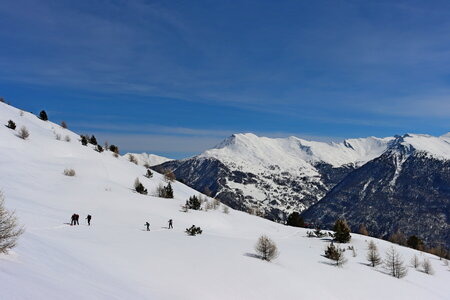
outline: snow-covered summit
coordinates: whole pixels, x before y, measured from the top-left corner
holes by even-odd
[[[338,167],[347,164],[362,164],[380,155],[387,149],[389,143],[394,138],[379,138],[373,137],[354,139],[348,139],[338,143],[333,142],[331,143],[309,141],[292,136],[287,138],[277,138],[259,137],[251,133],[234,134],[212,149],[208,150],[201,154],[202,157],[212,157],[237,163],[251,164],[263,166],[277,165],[285,169],[289,169],[310,168],[310,164],[322,162]]]
[[[128,155],[133,155],[136,159],[138,163],[138,164],[143,166],[146,165],[153,166],[161,164],[168,161],[172,161],[173,159],[153,154],[145,153],[128,153],[123,156],[127,158],[130,156]]]
[[[422,153],[433,158],[443,160],[450,160],[450,143],[449,134],[438,137],[433,136],[425,134],[405,134],[402,136],[396,136],[388,148],[389,151],[400,151],[407,155],[414,153]]]

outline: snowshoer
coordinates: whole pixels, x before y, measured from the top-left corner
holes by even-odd
[[[169,227],[167,228],[171,229],[172,228],[173,230],[173,223],[172,219],[169,219],[168,224],[169,222]]]
[[[75,214],[75,220],[74,225],[79,225],[79,215],[77,214]]]
[[[88,226],[90,226],[90,222],[92,217],[91,215],[87,215],[86,219],[88,223]]]
[[[149,229],[150,223],[148,222],[146,222],[145,225],[147,229],[147,231],[150,231],[150,227]]]

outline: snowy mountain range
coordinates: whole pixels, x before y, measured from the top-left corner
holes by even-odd
[[[174,199],[154,197],[157,186],[168,184],[160,173],[155,172],[152,178],[144,178],[145,168],[109,151],[97,152],[92,144],[82,146],[79,135],[52,122],[40,120],[34,115],[0,102],[0,123],[5,124],[11,119],[17,126],[16,130],[0,125],[0,185],[8,210],[14,210],[20,224],[24,225],[25,233],[21,236],[17,247],[7,254],[0,254],[0,286],[2,299],[274,299],[287,298],[338,299],[448,299],[450,274],[448,266],[436,256],[395,245],[409,272],[406,278],[396,279],[380,266],[373,268],[367,265],[366,254],[369,241],[375,241],[382,258],[392,243],[353,233],[349,244],[341,244],[347,263],[342,267],[333,266],[322,254],[330,239],[307,238],[307,229],[286,226],[232,209],[227,214],[222,203],[217,209],[207,209],[207,202],[203,203],[203,210],[183,212],[181,207],[190,196],[199,194],[195,190],[179,182],[173,182]],[[273,262],[262,261],[255,253],[254,246],[257,238],[263,234],[268,235],[277,244],[280,254]],[[420,262],[429,259],[435,275],[425,274],[420,267],[416,269],[406,264],[415,254]],[[133,183],[137,177],[148,190],[148,196],[134,192]],[[187,236],[184,231],[194,224],[201,227],[204,233],[197,236]],[[81,217],[79,226],[70,226],[70,216],[77,212]],[[21,127],[28,129],[29,137],[23,139],[18,136]],[[84,219],[88,213],[93,216],[90,227]],[[167,229],[168,219],[173,219],[174,229]],[[74,176],[64,175],[66,169],[75,170]],[[146,231],[144,225],[148,220],[151,231]],[[355,249],[355,254],[348,250],[350,245]]]
[[[136,158],[138,164],[142,166],[147,166],[145,165],[151,166],[155,166],[172,160],[174,160],[169,158],[153,154],[143,153],[128,153],[123,156],[129,159],[129,156],[132,155]]]
[[[303,211],[317,203],[342,182],[359,174],[356,170],[371,168],[372,162],[391,153],[395,156],[395,169],[392,177],[387,168],[381,176],[390,180],[388,186],[397,186],[397,180],[403,171],[402,167],[411,155],[420,155],[426,164],[432,165],[436,161],[444,163],[442,167],[432,171],[443,180],[433,182],[423,193],[435,191],[446,200],[437,204],[444,215],[439,227],[444,231],[448,229],[450,208],[448,203],[450,196],[445,192],[450,185],[449,169],[445,167],[450,158],[450,149],[449,134],[438,137],[428,135],[408,134],[401,136],[382,138],[372,137],[346,140],[340,143],[329,143],[308,141],[294,137],[276,139],[257,136],[253,134],[235,134],[225,140],[214,148],[194,157],[178,161],[171,161],[155,167],[156,170],[172,169],[177,177],[193,188],[202,191],[208,190],[215,197],[234,208],[253,212],[274,220],[284,220],[288,214],[294,211]],[[373,230],[377,235],[384,236],[400,226],[394,217],[387,228]],[[320,210],[324,205],[317,205],[314,214],[310,212],[304,215],[320,222],[324,219],[317,217],[325,212]],[[348,209],[335,204],[333,218]],[[405,189],[410,189],[415,182],[406,180],[403,184]],[[440,238],[450,243],[449,238],[438,234]],[[356,228],[361,220],[353,220]],[[365,190],[366,194],[371,194],[373,190]],[[362,213],[355,209],[354,215]],[[425,180],[430,174],[423,174]],[[427,234],[422,229],[418,233]],[[413,229],[402,228],[409,232]]]

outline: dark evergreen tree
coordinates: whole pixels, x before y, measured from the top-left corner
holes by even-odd
[[[139,180],[140,179],[136,178],[134,185],[136,192],[137,192],[141,194],[147,195],[148,191],[147,190]]]
[[[198,234],[202,234],[202,229],[199,227],[195,227],[197,226],[193,225],[189,228],[186,228],[185,232],[189,235],[192,236],[194,236]]]
[[[297,227],[304,227],[304,220],[302,216],[297,212],[293,212],[288,216],[286,225]]]
[[[174,198],[173,188],[172,187],[170,183],[170,181],[167,186],[165,188],[165,198]]]
[[[89,140],[89,143],[95,145],[97,145],[97,141],[94,135],[92,135]]]
[[[86,146],[88,144],[88,140],[86,136],[82,135],[81,136],[81,141],[82,145]]]
[[[338,219],[335,224],[333,230],[335,231],[334,238],[337,242],[341,243],[345,243],[349,241],[350,241],[351,237],[350,232],[350,228],[347,223],[345,219]]]
[[[199,210],[201,206],[201,203],[198,198],[194,195],[195,196],[191,196],[186,202],[186,204],[187,208],[195,210]]]
[[[422,240],[415,235],[413,235],[408,238],[406,243],[408,247],[415,249],[417,249],[421,250],[424,248],[424,244]]]
[[[15,130],[16,126],[15,122],[11,120],[9,120],[7,125],[5,126],[8,128],[9,128],[13,130]]]
[[[109,146],[109,149],[110,151],[118,154],[119,153],[119,149],[115,144],[114,146],[113,144]]]
[[[153,176],[153,174],[150,169],[147,169],[146,174],[144,176],[148,178],[152,178]]]
[[[339,266],[345,263],[346,261],[345,257],[344,256],[343,250],[338,248],[332,243],[327,247],[327,248],[325,251],[325,257],[331,260],[335,261],[336,265]]]
[[[43,109],[40,113],[39,118],[44,121],[47,121],[48,119],[48,117],[45,111]]]
[[[100,153],[104,151],[103,147],[101,145],[97,145],[96,149],[95,150]]]

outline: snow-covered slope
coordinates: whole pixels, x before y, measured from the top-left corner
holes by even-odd
[[[19,220],[27,229],[11,255],[0,255],[0,279],[1,299],[281,299],[286,298],[333,299],[447,299],[450,292],[448,267],[435,257],[402,247],[396,247],[407,262],[416,252],[420,258],[429,257],[436,274],[431,276],[410,268],[408,276],[400,280],[387,275],[381,267],[374,269],[366,265],[365,254],[369,237],[353,235],[351,243],[357,250],[357,258],[345,251],[348,263],[341,268],[330,266],[322,255],[327,240],[306,238],[306,230],[281,225],[234,210],[227,215],[220,210],[181,212],[180,207],[188,197],[198,192],[178,182],[173,183],[175,199],[166,199],[141,195],[132,191],[133,182],[138,176],[151,194],[159,184],[166,184],[160,174],[155,173],[151,180],[143,177],[146,168],[129,163],[124,157],[115,158],[110,151],[99,153],[80,144],[77,135],[50,122],[45,122],[26,112],[22,117],[17,109],[0,103],[0,122],[4,124],[11,118],[19,127],[26,126],[31,134],[27,141],[17,137],[16,132],[0,125],[0,188],[5,194],[7,208],[15,209]],[[261,234],[267,234],[277,243],[281,255],[271,263],[254,258],[253,244]],[[193,224],[205,230],[201,236],[188,237],[183,230]],[[68,226],[69,218],[75,212],[81,215],[81,226]],[[382,254],[390,245],[387,241],[375,240]],[[70,177],[62,175],[64,168],[74,168],[76,176]],[[83,218],[88,214],[93,215],[92,226],[87,227]],[[168,218],[174,219],[174,230],[166,229]],[[151,232],[146,232],[143,225],[148,220],[151,224]],[[64,141],[66,135],[72,138],[70,142]],[[64,138],[56,141],[56,134]]]
[[[153,166],[158,165],[164,163],[168,161],[172,161],[173,159],[153,154],[143,153],[128,153],[124,155],[128,160],[130,155],[133,155],[136,159],[139,165],[143,166],[146,165]]]

